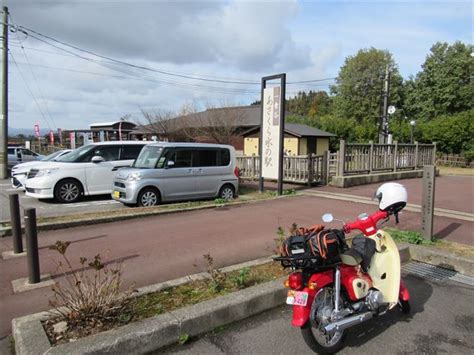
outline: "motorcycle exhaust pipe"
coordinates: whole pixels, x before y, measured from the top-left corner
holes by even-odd
[[[346,318],[342,319],[338,321],[327,324],[324,328],[325,334],[331,334],[337,331],[342,331],[353,326],[369,320],[373,317],[373,312],[367,312],[359,314]]]

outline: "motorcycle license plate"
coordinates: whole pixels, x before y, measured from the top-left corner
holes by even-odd
[[[308,293],[306,292],[297,291],[290,290],[288,293],[286,301],[287,304],[292,305],[305,306],[307,305],[308,297]]]
[[[118,199],[119,197],[120,199],[120,192],[118,191],[114,191],[114,197]]]

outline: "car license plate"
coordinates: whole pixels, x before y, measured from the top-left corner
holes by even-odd
[[[308,293],[306,292],[297,291],[289,290],[288,293],[286,303],[290,305],[306,306],[307,305],[308,297]]]
[[[116,199],[120,198],[120,192],[118,191],[114,191],[114,198],[118,198]]]

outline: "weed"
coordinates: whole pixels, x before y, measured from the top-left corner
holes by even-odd
[[[244,288],[248,285],[250,273],[250,268],[246,267],[239,270],[238,274],[233,276],[231,280],[236,287],[240,289]]]
[[[294,189],[286,189],[288,190],[283,190],[282,193],[282,195],[294,195],[296,194],[296,190]]]
[[[208,254],[204,254],[203,256],[207,264],[207,272],[210,274],[211,278],[210,282],[210,286],[213,292],[217,293],[224,289],[226,279],[226,275],[214,266],[214,260],[211,256],[209,252]]]
[[[398,241],[405,242],[412,244],[421,245],[432,245],[435,243],[432,241],[426,240],[420,233],[412,231],[403,231],[396,229],[387,229],[388,233],[389,232],[393,239]]]
[[[184,333],[186,334],[181,334],[178,339],[178,341],[179,345],[183,345],[188,342],[190,338],[189,334],[188,334]]]
[[[284,229],[280,226],[278,226],[276,233],[277,234],[277,238],[274,239],[276,248],[277,249],[273,252],[276,254],[280,253],[281,248],[286,238]]]
[[[129,309],[129,302],[128,298],[131,293],[131,289],[126,292],[122,293],[120,289],[122,284],[122,274],[120,264],[109,266],[103,263],[99,253],[90,262],[83,256],[79,260],[82,267],[78,270],[74,269],[67,255],[67,249],[71,243],[58,241],[49,249],[56,250],[63,259],[56,264],[66,282],[58,283],[52,287],[54,299],[49,302],[61,319],[66,320],[71,328],[105,324],[113,318],[118,319],[118,317]]]
[[[226,204],[226,203],[230,201],[228,199],[220,198],[216,198],[214,201],[214,203],[218,206],[222,206]]]

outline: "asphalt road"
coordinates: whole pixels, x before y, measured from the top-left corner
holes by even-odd
[[[47,247],[59,240],[72,242],[67,253],[75,268],[80,268],[79,258],[83,256],[90,259],[99,252],[108,262],[123,262],[124,283],[139,287],[188,275],[206,270],[203,254],[211,253],[218,268],[274,254],[277,226],[288,227],[294,222],[302,226],[320,223],[320,216],[326,212],[331,212],[339,218],[346,220],[352,219],[360,213],[374,211],[375,206],[353,202],[340,201],[311,196],[296,196],[287,198],[259,202],[248,205],[225,207],[149,217],[103,224],[82,226],[61,230],[39,232],[39,255],[42,273],[57,274],[58,254]],[[49,288],[43,288],[13,295],[11,281],[28,276],[26,257],[0,260],[0,337],[10,332],[10,320],[15,317],[48,309],[48,301],[52,296]],[[434,231],[441,237],[474,244],[472,238],[473,222],[463,221],[445,217],[436,217]],[[407,212],[400,216],[400,229],[415,230],[420,228],[420,213]],[[12,250],[12,237],[0,238],[0,252]],[[396,226],[392,220],[384,226]],[[62,282],[61,276],[55,276],[55,281]],[[341,227],[335,221],[330,227]]]
[[[19,192],[21,211],[27,207],[32,207],[37,209],[37,216],[43,217],[80,214],[86,212],[101,212],[109,210],[125,209],[129,208],[116,201],[112,200],[109,195],[93,196],[89,196],[76,203],[68,204],[62,204],[58,203],[53,200],[39,200],[27,196],[22,192],[12,188],[9,180],[0,180],[0,222],[10,220],[10,215],[8,205],[8,195],[12,193]],[[443,176],[436,179],[435,207],[470,213],[474,213],[474,177],[470,176]],[[372,198],[380,183],[353,187],[344,189],[327,186],[310,188],[312,190],[322,192],[326,191],[353,195]],[[406,179],[398,181],[407,187],[409,198],[409,203],[421,205],[422,190],[422,179]],[[308,189],[303,185],[295,185],[285,184],[284,189]],[[266,183],[266,187],[270,189],[275,189],[276,185],[272,183]],[[246,182],[247,185],[256,185],[256,183]]]
[[[351,329],[346,340],[346,346],[339,354],[472,354],[474,347],[474,310],[472,306],[474,299],[474,288],[451,281],[439,282],[432,282],[412,276],[405,277],[412,298],[411,302],[412,310],[411,315],[404,315],[395,310]],[[305,344],[298,328],[291,327],[291,307],[283,306],[229,326],[222,330],[210,333],[193,340],[188,344],[181,346],[177,345],[155,353],[178,354],[204,354],[208,355],[219,354],[309,354],[313,352]]]

